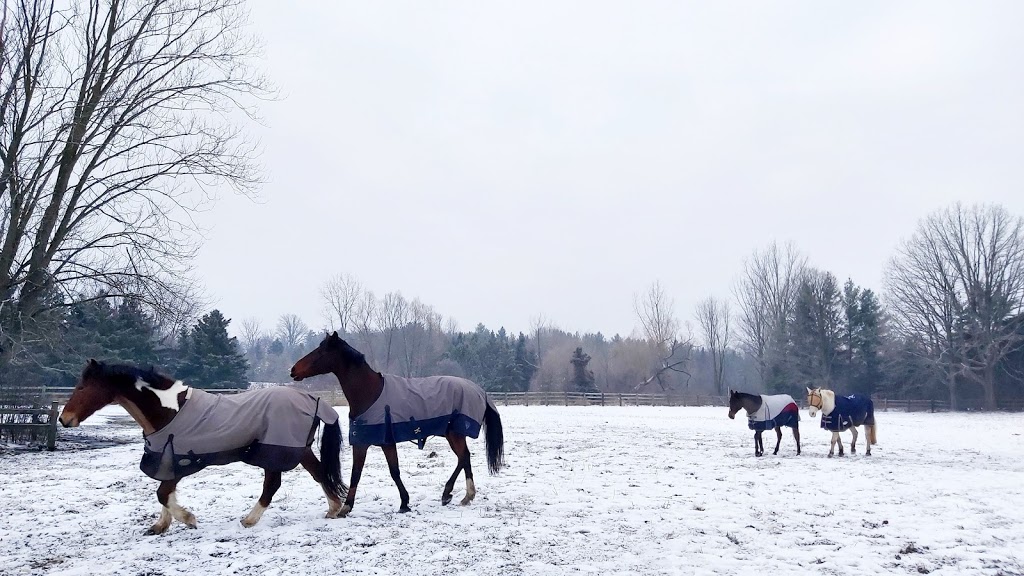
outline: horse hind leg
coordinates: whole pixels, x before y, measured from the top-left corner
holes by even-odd
[[[185,524],[190,528],[197,528],[197,523],[195,517],[190,511],[178,505],[175,494],[178,480],[170,480],[162,481],[157,490],[157,497],[162,506],[160,516],[155,524],[151,526],[147,533],[153,535],[161,534],[167,530],[174,518]]]
[[[265,511],[271,503],[274,495],[281,485],[282,472],[278,471],[265,470],[265,474],[263,491],[257,502],[247,516],[241,520],[241,524],[246,527],[251,527],[258,523]]]
[[[797,455],[800,455],[801,453],[800,434],[798,424],[793,426],[793,434],[796,444],[797,451]]]
[[[470,504],[475,498],[476,492],[475,487],[475,483],[471,466],[470,457],[470,452],[467,445],[463,453],[463,460],[464,458],[463,468],[465,472],[466,486],[466,493],[460,504],[464,506]],[[465,444],[465,439],[463,436],[463,441]]]
[[[327,488],[324,484],[324,480],[320,472],[320,464],[319,460],[311,449],[307,447],[303,455],[301,462],[303,467],[322,488],[328,500],[329,506],[326,518],[337,518],[342,508],[342,500],[334,496]]]
[[[781,426],[776,427],[777,439],[777,443],[773,453],[773,455],[777,455],[781,444],[782,436],[782,431]]]
[[[453,452],[457,457],[457,464],[455,470],[446,483],[444,487],[441,499],[442,505],[446,505],[450,503],[452,499],[452,493],[454,489],[454,485],[460,473],[463,469],[465,460],[464,453],[468,452],[466,444],[465,437],[451,433],[447,433],[446,437]]]

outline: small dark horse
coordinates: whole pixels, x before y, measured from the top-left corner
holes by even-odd
[[[791,426],[797,447],[797,454],[801,454],[799,426],[799,409],[792,397],[786,394],[769,396],[751,394],[730,390],[730,399],[729,418],[734,419],[737,412],[741,409],[747,410],[748,418],[748,427],[755,432],[755,456],[762,456],[764,452],[762,433],[766,430],[775,429],[777,436],[777,443],[773,454],[777,455],[781,443],[783,426]]]
[[[251,511],[241,522],[246,528],[257,524],[281,484],[282,472],[301,464],[322,487],[329,502],[328,518],[337,517],[347,488],[341,480],[340,459],[342,437],[337,413],[302,391],[283,387],[248,392],[222,397],[195,389],[149,370],[123,365],[109,365],[90,360],[59,418],[64,427],[75,427],[102,407],[115,403],[121,405],[142,428],[148,440],[141,467],[146,474],[161,481],[156,495],[162,507],[159,519],[149,530],[149,534],[163,534],[175,519],[192,528],[196,527],[195,516],[177,503],[175,492],[180,479],[207,466],[241,461],[264,468],[265,472],[263,492]],[[175,454],[175,446],[188,446],[189,432],[200,429],[208,436],[198,441],[212,449],[209,453]],[[321,420],[325,422],[320,446],[322,463],[310,448],[316,427]],[[247,416],[233,421],[220,416],[248,404]],[[172,430],[176,431],[152,450],[149,441],[161,437]],[[268,429],[271,439],[283,444],[259,442]],[[282,430],[282,421],[292,422],[291,426]]]
[[[323,340],[318,347],[295,363],[290,374],[296,381],[331,372],[337,377],[349,406],[350,438],[353,454],[352,473],[348,493],[340,515],[344,516],[351,512],[369,445],[376,445],[381,447],[400,496],[400,512],[409,512],[409,495],[400,478],[396,441],[419,440],[421,449],[428,435],[444,435],[458,458],[456,469],[444,487],[441,500],[445,505],[451,501],[453,488],[460,471],[465,471],[466,493],[461,505],[469,504],[475,497],[475,487],[466,437],[478,437],[481,419],[486,433],[487,462],[490,473],[495,474],[503,465],[503,430],[498,412],[479,386],[465,379],[449,377],[405,379],[375,372],[367,363],[363,354],[352,347],[334,332]],[[429,415],[407,418],[405,414],[397,415],[400,406],[406,398],[421,400],[425,398],[443,409],[440,416]],[[453,393],[446,394],[444,388],[436,386],[439,381],[457,386]],[[479,414],[464,413],[467,400],[471,400]],[[378,423],[365,423],[370,412],[383,419]]]

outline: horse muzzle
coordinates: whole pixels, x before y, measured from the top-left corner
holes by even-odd
[[[66,428],[71,428],[79,426],[80,422],[77,416],[71,415],[66,415],[62,414],[59,418],[61,425]]]

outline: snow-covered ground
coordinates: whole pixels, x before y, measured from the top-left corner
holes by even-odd
[[[208,469],[181,482],[179,500],[196,514],[200,528],[192,531],[177,523],[162,537],[142,534],[156,518],[155,482],[138,471],[142,434],[112,407],[69,434],[62,429],[62,442],[90,436],[137,441],[98,449],[0,456],[0,574],[392,574],[406,576],[434,574],[982,574],[1021,575],[1024,567],[1024,416],[1005,414],[927,414],[879,413],[879,442],[872,455],[826,459],[829,435],[803,414],[803,455],[798,458],[788,429],[778,456],[771,455],[775,437],[766,435],[767,457],[754,458],[751,434],[742,419],[728,421],[725,408],[639,407],[502,407],[508,467],[497,477],[487,476],[481,439],[472,443],[478,495],[472,506],[459,507],[461,481],[452,506],[440,506],[441,489],[456,463],[444,440],[433,438],[422,452],[410,444],[400,447],[403,478],[411,494],[412,514],[397,514],[398,498],[379,451],[371,452],[351,517],[323,520],[326,503],[317,485],[301,470],[287,473],[276,500],[257,526],[247,530],[238,523],[260,493],[262,472],[241,464]]]

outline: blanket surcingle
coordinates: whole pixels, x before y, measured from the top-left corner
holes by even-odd
[[[467,379],[450,376],[437,376],[418,378],[407,378],[385,374],[383,378],[383,389],[379,397],[366,411],[354,418],[350,418],[349,441],[351,445],[381,445],[407,441],[416,441],[421,449],[429,436],[443,436],[450,430],[472,438],[478,437],[488,403],[487,395],[480,386]]]
[[[761,395],[761,407],[755,412],[748,415],[748,428],[757,431],[771,430],[785,426],[796,427],[799,422],[799,408],[791,396],[784,394],[778,395]]]
[[[822,411],[820,426],[824,429],[835,432],[846,431],[850,426],[874,425],[873,404],[869,397],[855,394],[845,396],[835,395],[835,407],[831,413],[827,415]]]
[[[175,416],[165,427],[145,437],[145,447],[140,467],[144,473],[157,480],[179,479],[199,471],[210,465],[221,465],[239,461],[269,470],[288,471],[298,465],[306,448],[312,444],[320,420],[329,425],[338,421],[338,414],[327,404],[307,393],[291,388],[279,386],[229,395],[214,394],[192,388],[188,399]]]

